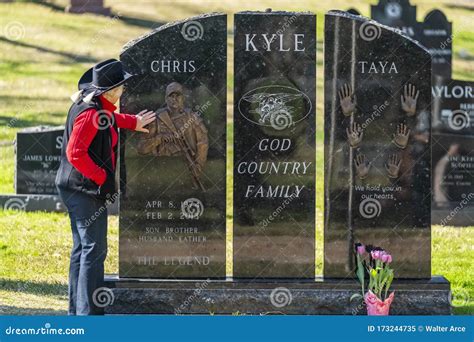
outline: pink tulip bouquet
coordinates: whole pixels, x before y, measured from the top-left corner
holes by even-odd
[[[351,302],[355,297],[363,298],[367,308],[368,315],[388,315],[390,307],[394,297],[394,293],[388,293],[394,277],[394,272],[390,265],[392,261],[392,256],[383,249],[378,247],[374,248],[370,246],[365,246],[360,243],[355,244],[357,265],[356,276],[361,284],[362,294],[354,294],[351,298]],[[368,283],[365,282],[368,277]]]

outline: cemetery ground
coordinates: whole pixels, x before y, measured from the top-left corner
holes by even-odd
[[[262,10],[275,4],[271,1],[260,1],[258,7],[251,1],[152,3],[148,1],[135,1],[133,7],[129,4],[109,2],[117,16],[113,18],[66,14],[62,9],[67,1],[58,1],[48,5],[26,3],[0,4],[0,193],[14,193],[14,140],[17,129],[38,125],[63,125],[70,104],[69,95],[75,91],[76,82],[84,70],[100,60],[118,56],[123,44],[163,23],[207,12],[220,11],[231,14],[241,10]],[[62,213],[29,213],[14,211],[0,211],[0,314],[67,314],[67,273],[71,241],[68,216]],[[452,283],[454,314],[474,314],[474,274],[473,263],[474,227],[461,228],[432,226],[432,274],[443,275]],[[323,91],[323,41],[324,13],[332,8],[345,9],[350,6],[347,1],[336,0],[317,5],[315,1],[278,2],[280,9],[300,11],[311,10],[318,15],[317,33],[318,41],[317,58],[317,132],[316,269],[316,274],[322,274],[323,268]],[[419,19],[435,6],[444,11],[453,24],[454,47],[453,62],[453,79],[474,80],[474,33],[469,25],[474,11],[462,6],[455,6],[460,1],[416,1]],[[109,247],[105,273],[118,273],[118,216],[110,216],[108,239]],[[228,122],[228,223],[228,237],[227,246],[228,260],[232,259],[231,222],[232,206],[232,122]],[[351,1],[350,5],[368,16],[369,6],[377,1]],[[233,77],[228,76],[228,119],[232,114]],[[228,35],[229,71],[232,66],[232,36]],[[232,265],[227,263],[227,273],[231,275]],[[229,15],[229,33],[234,19]]]

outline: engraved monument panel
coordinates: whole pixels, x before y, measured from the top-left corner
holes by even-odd
[[[120,244],[119,277],[188,278],[213,278],[226,277],[225,253],[226,233],[225,229],[226,207],[226,14],[210,14],[164,25],[149,34],[127,44],[120,57],[129,72],[141,75],[127,84],[121,101],[122,111],[136,113],[144,109],[156,110],[157,120],[149,125],[149,133],[127,133],[121,169],[122,195],[120,201]]]
[[[427,278],[431,276],[431,226],[430,221],[431,199],[431,150],[430,139],[431,65],[429,52],[416,42],[392,29],[361,17],[338,11],[331,11],[326,15],[325,32],[325,249],[324,275],[328,277],[352,277],[354,267],[354,243],[360,242],[386,248],[392,254],[398,278]]]
[[[315,34],[316,16],[308,13],[270,12],[243,12],[235,15],[234,67],[234,254],[233,277],[248,278],[314,278],[315,272],[315,148],[314,144],[315,128],[315,49],[316,39]]]

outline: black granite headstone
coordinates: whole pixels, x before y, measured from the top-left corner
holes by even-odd
[[[433,74],[445,77],[450,79],[452,72],[452,23],[448,21],[444,13],[438,10],[433,10],[426,15],[423,22],[417,22],[417,7],[410,4],[409,0],[380,0],[378,4],[371,6],[371,17],[380,23],[397,29],[416,40],[426,48],[433,56],[432,62]]]
[[[150,133],[127,133],[122,171],[126,170],[126,177],[121,177],[126,191],[120,201],[120,236],[119,277],[187,278],[211,278],[226,277],[226,225],[226,39],[227,35],[226,14],[209,14],[167,24],[140,38],[127,44],[120,56],[126,69],[140,76],[128,83],[121,101],[122,112],[136,113],[144,109],[157,110],[157,120],[148,126]]]
[[[474,221],[474,82],[461,81],[437,77],[432,88],[433,106],[432,134],[433,138],[432,148],[433,182],[433,211],[434,223],[446,225],[471,225]]]
[[[64,127],[53,127],[39,126],[21,130],[17,132],[16,145],[15,189],[17,194],[39,194],[43,195],[50,194],[57,194],[55,183],[56,174],[59,166]]]
[[[417,18],[416,20],[417,10],[416,6],[411,5],[409,0],[379,0],[378,5],[371,5],[371,17],[378,22],[385,25],[399,29],[405,34],[413,38],[416,34]]]
[[[467,135],[474,136],[474,82],[456,80],[439,77],[435,77],[433,80],[432,92],[433,104],[433,109],[432,128],[434,133],[443,133],[459,135]]]
[[[329,277],[349,277],[354,275],[354,243],[359,242],[383,247],[392,253],[397,278],[427,278],[431,276],[431,236],[430,213],[431,182],[430,133],[431,71],[430,54],[418,43],[392,29],[361,17],[338,11],[331,11],[326,15],[325,32],[325,249],[324,276]]]
[[[315,278],[315,148],[314,144],[315,128],[315,91],[316,38],[315,34],[316,16],[308,13],[272,12],[243,12],[235,15],[234,66],[234,215],[233,276],[241,278]]]

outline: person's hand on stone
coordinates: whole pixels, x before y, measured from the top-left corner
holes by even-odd
[[[393,135],[393,141],[396,146],[403,149],[407,146],[409,138],[410,130],[406,125],[402,123],[397,126],[397,130],[396,134]]]
[[[404,86],[404,94],[401,95],[401,101],[402,109],[406,112],[408,116],[414,116],[416,113],[416,108],[417,100],[419,96],[419,91],[416,91],[416,89],[414,85],[410,84]]]
[[[357,176],[361,179],[365,179],[368,175],[370,167],[370,164],[364,154],[358,154],[354,160]]]
[[[341,88],[339,92],[339,95],[341,107],[344,115],[347,116],[354,114],[356,106],[356,95],[353,93],[351,85],[346,84],[341,87]]]
[[[140,132],[149,133],[149,130],[144,126],[146,126],[155,120],[156,116],[156,113],[152,111],[144,110],[137,114],[137,122],[135,130]]]
[[[388,177],[393,178],[397,178],[399,174],[400,166],[402,161],[401,160],[396,154],[389,156],[389,159],[385,167],[388,173]]]
[[[361,143],[363,136],[363,131],[360,125],[354,122],[351,126],[350,128],[346,128],[346,132],[348,140],[350,146],[355,148],[356,147]]]

